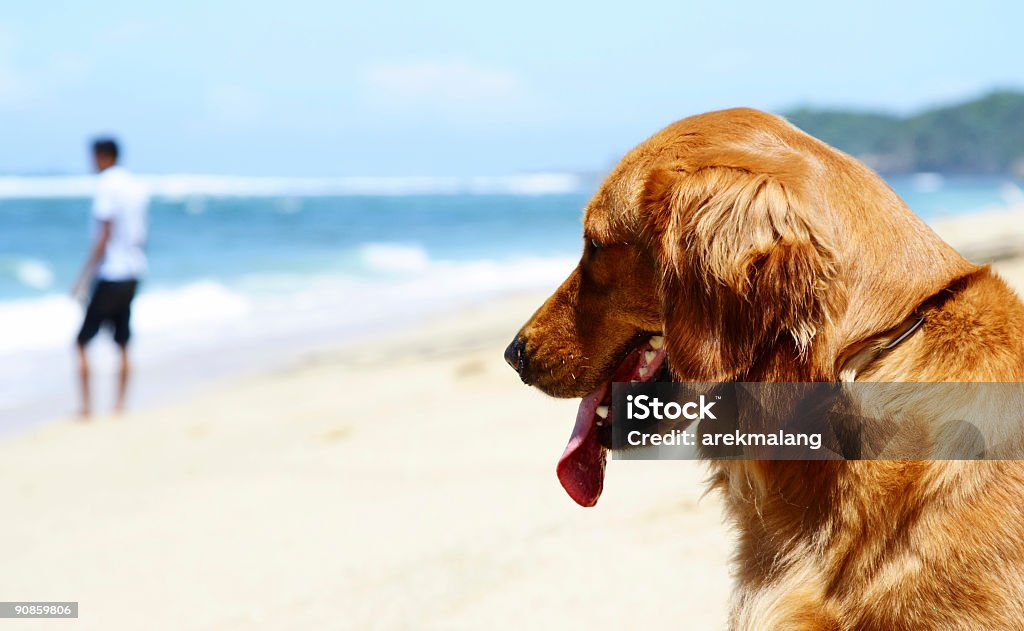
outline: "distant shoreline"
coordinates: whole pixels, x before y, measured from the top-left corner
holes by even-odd
[[[932,107],[908,115],[844,108],[821,108],[807,107],[790,110],[784,114],[791,122],[808,133],[858,158],[876,170],[890,174],[927,172],[1024,177],[1024,127],[1020,123],[1024,118],[1024,92],[1013,90],[995,90],[979,97],[957,103]]]

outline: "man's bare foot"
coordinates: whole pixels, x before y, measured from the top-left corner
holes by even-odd
[[[88,409],[83,409],[78,412],[77,419],[83,422],[91,420],[91,411]]]

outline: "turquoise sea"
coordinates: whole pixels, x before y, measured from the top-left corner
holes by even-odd
[[[183,363],[224,368],[344,340],[412,322],[430,313],[511,291],[553,288],[572,267],[581,247],[580,215],[597,179],[576,176],[550,175],[470,180],[321,181],[195,178],[152,178],[150,270],[135,310],[136,341],[143,368],[173,381]],[[80,317],[79,307],[66,294],[89,244],[89,178],[0,178],[0,419],[16,419],[40,413],[38,402],[70,395],[68,350]],[[891,186],[925,219],[1022,203],[1021,183],[1003,179],[951,178],[920,175],[891,179]]]

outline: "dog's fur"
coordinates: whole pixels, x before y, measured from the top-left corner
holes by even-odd
[[[991,270],[968,263],[918,219],[877,175],[852,158],[807,135],[778,117],[745,108],[693,116],[669,126],[630,152],[611,173],[584,211],[585,252],[577,269],[519,332],[524,346],[523,380],[555,396],[579,398],[609,379],[624,354],[643,336],[663,330],[674,379],[689,381],[1024,381],[1024,305]],[[728,516],[739,532],[730,627],[736,629],[1024,629],[1024,466],[1014,461],[959,461],[893,460],[837,462],[712,462],[712,485],[724,494]],[[922,327],[896,348],[850,370],[848,357],[887,340],[916,313],[925,317]]]

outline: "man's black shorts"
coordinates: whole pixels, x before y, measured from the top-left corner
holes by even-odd
[[[138,284],[137,280],[117,281],[101,281],[96,282],[77,340],[78,346],[86,346],[105,324],[112,329],[115,342],[121,347],[126,346],[130,338],[130,309]]]

